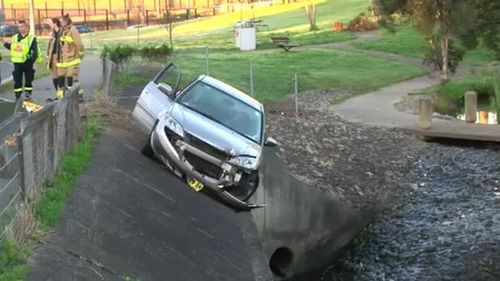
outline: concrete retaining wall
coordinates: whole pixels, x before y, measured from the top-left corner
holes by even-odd
[[[366,221],[360,212],[352,208],[347,204],[340,202],[327,190],[305,184],[292,175],[273,149],[266,149],[261,174],[261,187],[256,192],[253,199],[258,203],[268,204],[270,206],[252,211],[253,217],[270,263],[274,265],[274,272],[277,277],[287,278],[295,275],[316,270],[331,262],[333,257],[357,235],[364,226]]]

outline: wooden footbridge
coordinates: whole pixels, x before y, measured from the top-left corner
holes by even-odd
[[[432,116],[433,114],[432,105],[430,99],[423,98],[419,100],[419,133],[425,138],[439,138],[491,142],[500,142],[500,124],[490,124],[493,118],[488,118],[487,115],[477,113],[477,95],[473,92],[467,92],[465,96],[465,121],[449,120],[433,120]],[[500,116],[496,116],[497,120],[500,121]]]

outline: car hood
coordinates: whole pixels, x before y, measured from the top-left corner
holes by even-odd
[[[186,133],[188,133],[216,148],[227,152],[233,155],[251,155],[257,158],[260,158],[262,147],[258,144],[222,125],[196,112],[177,103],[175,103],[170,110],[170,114],[174,119],[180,123]]]

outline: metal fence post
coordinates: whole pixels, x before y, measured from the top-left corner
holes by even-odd
[[[105,10],[106,20],[106,30],[109,30],[109,13],[108,9]]]
[[[295,114],[297,118],[299,116],[298,99],[298,80],[297,73],[295,73],[294,78],[294,88],[295,94],[294,93],[295,106]]]
[[[250,86],[251,96],[254,97],[254,86],[253,69],[253,64],[254,63],[250,62]]]
[[[17,133],[16,139],[18,146],[19,167],[19,171],[21,192],[22,199],[25,200],[27,199],[26,187],[25,178],[24,156],[23,153],[23,136],[22,138],[23,132],[23,125],[21,125],[21,131],[18,135]]]
[[[207,45],[206,50],[206,75],[210,75],[209,68],[209,49]]]
[[[140,26],[141,25],[137,26],[137,46],[139,46],[140,42]]]
[[[40,13],[40,9],[37,9],[38,20],[38,24],[39,28],[38,27],[39,33],[40,36],[42,33],[41,17]]]

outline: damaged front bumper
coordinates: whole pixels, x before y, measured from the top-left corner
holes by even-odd
[[[229,172],[232,167],[228,164],[180,140],[175,140],[175,145],[179,149],[176,149],[165,133],[164,130],[165,125],[160,122],[151,136],[151,145],[157,156],[172,170],[180,177],[184,176],[198,181],[211,190],[217,193],[222,200],[231,206],[238,209],[243,210],[265,207],[265,205],[250,204],[237,198],[228,192],[225,187],[235,184],[234,175],[227,177],[223,177],[216,179],[196,171],[193,166],[186,158],[184,153],[187,151],[197,156],[222,168],[223,172]]]

